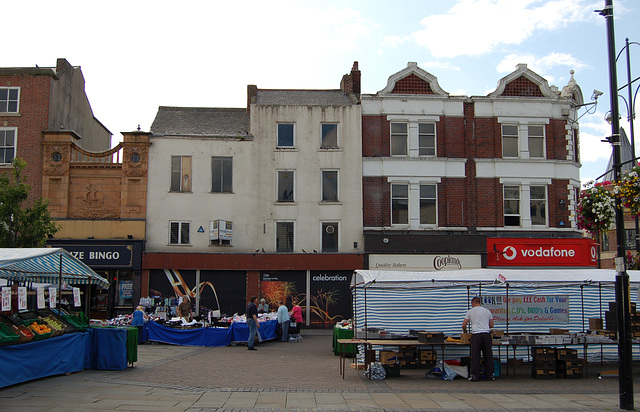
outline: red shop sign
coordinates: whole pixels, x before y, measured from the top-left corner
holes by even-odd
[[[517,238],[513,239],[505,238],[488,238],[487,243],[487,266],[516,266],[520,267],[531,266],[538,266],[557,267],[561,266],[582,267],[597,267],[597,248],[593,240],[584,238],[578,239],[539,239]]]

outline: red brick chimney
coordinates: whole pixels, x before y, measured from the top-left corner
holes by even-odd
[[[342,79],[340,87],[343,92],[347,94],[352,93],[359,97],[361,90],[361,73],[358,67],[358,63],[359,62],[355,61],[351,70],[350,74],[345,74]]]

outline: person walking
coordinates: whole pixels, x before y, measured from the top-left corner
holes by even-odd
[[[258,299],[257,296],[252,296],[246,310],[246,318],[247,324],[249,328],[249,336],[247,344],[249,350],[257,350],[254,346],[254,341],[256,336],[258,332],[259,325],[258,320],[258,314],[257,307],[256,303]]]
[[[283,301],[279,299],[278,304],[279,306],[277,312],[277,316],[278,322],[281,328],[282,336],[282,342],[289,342],[289,333],[288,335],[290,320],[288,309],[286,305],[284,305]]]
[[[481,306],[481,301],[479,297],[474,297],[471,302],[472,306],[467,312],[462,323],[462,331],[467,334],[467,327],[470,323],[471,329],[471,371],[469,381],[476,381],[480,380],[480,354],[482,353],[484,360],[484,372],[487,380],[494,380],[494,368],[492,350],[492,340],[490,330],[494,326],[494,322],[492,314],[489,310]]]

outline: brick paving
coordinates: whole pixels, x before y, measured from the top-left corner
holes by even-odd
[[[450,381],[425,378],[425,369],[402,370],[400,376],[378,381],[368,381],[360,371],[348,367],[343,380],[339,374],[339,359],[331,351],[331,336],[308,332],[304,339],[296,343],[266,342],[250,352],[242,345],[219,348],[208,348],[149,344],[140,346],[137,366],[123,371],[104,371],[88,370],[66,376],[51,377],[0,389],[0,411],[139,410],[200,412],[209,411],[287,411],[307,410],[384,411],[441,411],[445,410],[496,411],[619,411],[618,379],[614,378],[596,379],[597,367],[590,367],[590,378],[584,379],[534,380],[523,367],[514,379],[505,376],[493,382],[471,382],[461,379]],[[634,376],[636,405],[639,401],[640,376]]]

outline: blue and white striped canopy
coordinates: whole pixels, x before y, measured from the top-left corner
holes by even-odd
[[[48,283],[58,283],[61,274],[63,283],[72,284],[94,284],[105,289],[109,287],[109,282],[94,271],[90,267],[61,248],[0,248],[0,278],[21,282]]]

